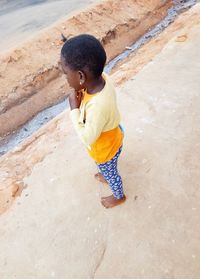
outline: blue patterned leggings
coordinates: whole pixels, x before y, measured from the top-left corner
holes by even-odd
[[[120,147],[120,148],[114,157],[109,161],[105,163],[101,164],[97,164],[98,167],[105,180],[107,181],[112,191],[115,198],[119,199],[123,198],[124,194],[123,189],[123,185],[121,177],[118,172],[117,167],[118,158],[122,150],[122,147]]]

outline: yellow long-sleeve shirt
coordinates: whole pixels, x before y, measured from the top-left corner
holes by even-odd
[[[81,103],[80,109],[73,109],[71,112],[71,118],[74,125],[76,131],[82,141],[87,147],[90,155],[97,163],[101,164],[106,162],[113,158],[122,144],[123,135],[119,127],[120,119],[120,115],[118,110],[115,90],[113,85],[109,78],[106,74],[102,74],[105,80],[105,85],[103,89],[99,93],[93,94],[84,93],[84,97]]]

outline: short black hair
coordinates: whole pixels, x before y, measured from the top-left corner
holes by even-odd
[[[106,53],[102,45],[99,40],[94,37],[94,36],[86,34],[82,34],[69,39],[64,44],[61,50],[61,54],[64,59],[64,61],[68,66],[72,68],[72,70],[84,70],[84,68],[88,68],[88,70],[95,76],[93,77],[98,77],[102,74],[106,61]]]

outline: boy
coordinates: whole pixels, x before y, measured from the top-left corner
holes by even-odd
[[[71,118],[76,131],[81,140],[87,148],[90,155],[96,163],[100,172],[95,175],[95,178],[104,183],[108,183],[111,188],[113,195],[101,198],[102,205],[107,208],[111,208],[124,202],[126,198],[123,191],[123,186],[121,177],[118,172],[117,167],[117,161],[122,149],[123,134],[120,128],[120,115],[117,107],[115,90],[109,78],[103,71],[106,61],[106,54],[104,49],[100,42],[93,36],[84,34],[72,38],[66,41],[61,50],[61,63],[64,74],[66,74],[70,87],[74,88],[74,92],[69,97],[69,101],[71,109]]]

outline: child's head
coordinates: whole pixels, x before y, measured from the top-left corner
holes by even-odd
[[[100,77],[103,71],[106,61],[106,54],[104,49],[100,42],[94,37],[90,35],[83,34],[72,38],[66,41],[62,48],[61,53],[61,63],[63,71],[67,76],[67,78],[69,85],[78,91],[79,90],[85,88],[88,82],[92,82]]]

